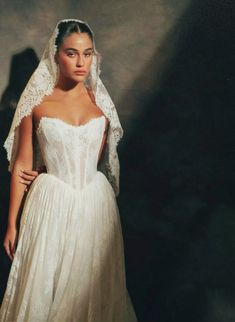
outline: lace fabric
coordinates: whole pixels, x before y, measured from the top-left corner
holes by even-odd
[[[55,44],[55,41],[59,31],[58,27],[61,22],[72,21],[83,22],[88,26],[94,36],[94,34],[88,23],[77,19],[64,19],[58,22],[46,46],[38,66],[30,78],[18,102],[14,116],[8,136],[4,143],[4,147],[7,152],[7,158],[9,162],[8,170],[12,172],[18,148],[19,136],[19,126],[22,119],[30,114],[35,106],[39,105],[42,101],[44,96],[52,93],[58,79],[59,73],[58,67],[55,62],[54,57],[57,48]],[[109,120],[110,124],[107,136],[107,141],[102,159],[97,168],[103,172],[109,181],[117,197],[119,193],[119,182],[120,168],[117,150],[117,146],[120,140],[123,136],[123,130],[114,104],[108,92],[99,76],[101,72],[100,68],[101,62],[101,54],[96,50],[94,38],[93,36],[93,42],[94,52],[90,72],[85,85],[93,92],[96,104],[103,112]],[[43,161],[38,142],[34,136],[33,145],[33,169],[43,165]]]
[[[54,176],[75,189],[79,190],[84,188],[91,182],[97,173],[97,166],[99,150],[101,145],[105,124],[105,118],[102,114],[102,116],[94,118],[84,124],[76,126],[68,123],[58,118],[52,117],[41,117],[36,133],[43,156],[44,161],[47,168],[47,173]]]

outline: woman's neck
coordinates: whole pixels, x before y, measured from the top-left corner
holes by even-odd
[[[55,87],[55,89],[61,92],[61,94],[72,96],[76,96],[81,94],[85,92],[87,90],[83,81],[77,82],[73,80],[64,77],[60,77]]]

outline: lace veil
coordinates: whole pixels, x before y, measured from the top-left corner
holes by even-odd
[[[37,68],[34,71],[21,95],[18,103],[7,139],[4,143],[4,147],[7,152],[7,158],[9,162],[8,170],[12,172],[13,167],[18,147],[19,133],[19,128],[22,118],[30,114],[33,108],[41,103],[45,95],[50,95],[58,79],[59,73],[58,67],[54,60],[54,56],[57,48],[55,42],[57,36],[59,31],[58,27],[61,22],[72,21],[85,23],[90,30],[93,36],[93,44],[94,50],[90,72],[85,82],[87,86],[91,89],[94,95],[96,105],[100,108],[109,120],[110,124],[107,136],[107,141],[102,159],[98,166],[98,170],[102,171],[106,176],[112,187],[116,196],[119,194],[119,178],[120,168],[117,150],[118,141],[123,137],[123,132],[116,109],[113,102],[99,76],[101,72],[100,68],[101,58],[101,54],[96,50],[95,46],[94,33],[88,24],[82,20],[74,19],[65,19],[58,22],[47,44]],[[43,165],[43,161],[38,142],[35,138],[33,145],[33,169]]]

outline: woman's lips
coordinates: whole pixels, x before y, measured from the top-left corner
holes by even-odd
[[[75,71],[75,74],[79,75],[83,75],[87,72],[85,71]]]

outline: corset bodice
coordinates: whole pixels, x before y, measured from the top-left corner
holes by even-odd
[[[77,189],[83,188],[84,185],[90,182],[97,171],[98,159],[99,152],[101,145],[105,128],[105,117],[103,114],[102,116],[94,118],[84,124],[76,126],[68,123],[58,118],[46,117],[47,116],[41,117],[36,133],[44,163],[47,168],[47,173],[52,174]]]

